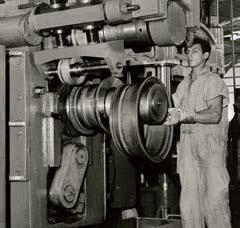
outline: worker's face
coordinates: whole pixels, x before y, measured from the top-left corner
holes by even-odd
[[[205,64],[206,60],[209,56],[209,53],[205,52],[204,54],[201,48],[200,44],[195,44],[192,46],[187,48],[186,52],[188,59],[189,66],[194,68]]]

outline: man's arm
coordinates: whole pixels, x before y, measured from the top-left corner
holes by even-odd
[[[168,111],[168,116],[163,124],[166,125],[171,125],[176,124],[179,122],[192,124],[196,123],[209,124],[218,124],[221,119],[222,113],[223,97],[220,95],[216,97],[208,101],[207,100],[207,104],[208,108],[204,110],[197,112],[195,112],[187,110],[183,110],[179,108],[170,108]]]
[[[206,124],[217,124],[221,120],[222,112],[223,97],[222,96],[218,96],[208,101],[207,102],[208,108],[199,112],[196,112],[192,115],[194,116],[189,116],[184,119],[183,117],[181,120],[181,122],[188,123],[192,123],[194,122]]]
[[[183,79],[179,84],[177,87],[177,88],[174,94],[172,94],[172,96],[173,102],[175,107],[180,107],[182,102],[183,96],[186,90],[186,79]]]

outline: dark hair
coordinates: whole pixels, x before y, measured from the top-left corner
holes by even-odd
[[[195,44],[200,44],[201,48],[203,52],[204,53],[208,52],[210,56],[211,50],[211,46],[209,41],[205,39],[203,39],[199,37],[195,37],[193,40],[192,44],[191,46]]]
[[[185,53],[186,53],[187,49],[187,48],[191,47],[196,44],[200,44],[200,46],[202,50],[203,54],[207,52],[208,54],[209,52],[209,55],[207,59],[206,58],[205,62],[208,61],[211,51],[211,46],[209,41],[203,38],[199,37],[194,37],[191,43],[190,42],[186,42],[183,44]]]

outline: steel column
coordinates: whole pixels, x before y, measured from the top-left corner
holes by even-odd
[[[0,106],[0,111],[1,109],[0,118],[0,129],[1,127],[0,136],[0,200],[1,204],[0,209],[0,226],[1,228],[5,228],[6,226],[6,66],[5,47],[1,45],[0,46],[0,70],[1,68],[0,75],[0,99],[1,97]]]

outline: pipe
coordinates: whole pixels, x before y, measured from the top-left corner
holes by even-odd
[[[231,5],[231,31],[232,47],[232,63],[233,79],[233,83],[234,99],[234,103],[236,99],[236,82],[235,67],[235,44],[233,36],[233,31],[234,33],[233,28],[233,0],[230,1]]]
[[[43,38],[38,35],[31,30],[29,24],[29,14],[24,14],[26,15],[21,15],[9,17],[0,18],[0,32],[1,30],[0,37],[0,44],[4,45],[8,48],[16,47],[34,45],[32,46],[38,45],[41,43]]]
[[[62,27],[76,25],[83,25],[91,23],[100,22],[105,20],[105,18],[103,4],[96,4],[98,5],[84,6],[85,7],[71,8],[66,10],[47,12],[49,11],[45,10],[45,13],[42,13],[38,14],[38,10],[41,10],[41,5],[38,6],[35,10],[31,12],[29,19],[31,29],[35,32],[39,32],[43,30],[49,30],[49,29]]]
[[[7,216],[7,213],[9,213],[9,211],[7,211],[7,199],[6,190],[7,186],[6,181],[8,177],[8,173],[6,171],[7,166],[6,160],[7,162],[6,151],[7,151],[6,136],[7,132],[6,131],[6,115],[7,111],[6,106],[6,66],[6,60],[5,47],[1,45],[0,46],[0,66],[1,70],[0,75],[0,99],[1,97],[0,108],[1,112],[0,117],[0,124],[1,128],[0,137],[0,186],[0,226],[2,228],[8,227],[6,225]]]
[[[204,24],[200,23],[200,27],[209,37],[212,42],[213,45],[216,45],[217,43],[216,39],[215,38],[211,32]]]
[[[80,66],[82,65],[77,63],[72,65],[71,65],[69,69],[69,72],[72,77],[77,77],[83,73],[87,73],[102,70],[108,70],[109,68],[109,66],[104,64],[102,65],[85,66]],[[44,72],[44,73],[49,76],[54,76],[58,75],[58,71],[57,69],[55,70],[50,69]]]
[[[219,8],[218,4],[219,6],[218,0],[213,0],[211,4],[210,5],[210,26],[218,26],[219,22]]]
[[[227,26],[233,22],[234,23],[240,23],[240,17],[236,17],[231,20],[225,21],[224,21],[219,24],[220,27],[224,27]]]
[[[105,25],[102,30],[99,31],[99,36],[101,41],[105,42],[107,41],[120,40],[124,40],[126,47],[143,46],[153,46],[154,44],[150,37],[146,22],[145,22],[141,20],[140,20],[135,21],[130,23],[127,23],[116,26]]]

